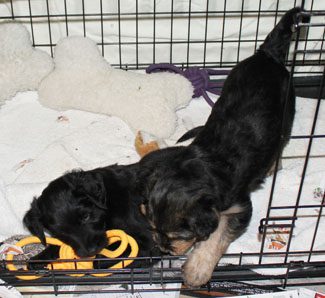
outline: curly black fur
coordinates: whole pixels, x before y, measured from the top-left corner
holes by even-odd
[[[215,105],[205,125],[186,134],[181,140],[194,136],[194,140],[189,146],[168,148],[154,152],[144,157],[139,163],[128,166],[112,166],[85,172],[75,172],[64,175],[51,183],[33,203],[24,220],[25,225],[44,242],[44,229],[71,245],[80,256],[88,256],[96,253],[105,246],[104,230],[115,228],[123,229],[138,240],[141,255],[148,255],[154,247],[150,231],[162,251],[177,255],[182,254],[194,245],[194,249],[190,254],[184,268],[184,279],[190,285],[201,285],[209,279],[216,264],[231,242],[244,232],[250,220],[252,211],[250,195],[262,182],[275,160],[281,153],[289,138],[295,111],[295,99],[292,86],[289,82],[289,74],[283,63],[291,38],[291,29],[302,9],[295,8],[286,13],[255,54],[241,62],[232,70],[225,82],[221,96]]]
[[[301,12],[301,8],[294,8],[286,13],[268,36],[255,54],[239,63],[231,72],[225,81],[221,96],[215,105],[205,125],[187,133],[181,140],[195,135],[193,142],[187,147],[168,148],[145,156],[140,162],[138,179],[142,184],[142,194],[146,199],[146,214],[152,226],[155,240],[161,249],[172,254],[182,254],[195,243],[199,253],[194,248],[184,269],[185,280],[191,285],[199,285],[207,281],[203,271],[208,272],[207,277],[211,276],[211,262],[213,268],[219,260],[208,256],[211,249],[224,251],[231,242],[244,232],[250,220],[252,211],[250,193],[260,186],[274,162],[281,153],[289,138],[295,113],[295,99],[293,87],[289,82],[289,73],[284,65],[285,58],[291,38],[292,28]],[[207,264],[195,269],[194,263],[206,255]],[[213,237],[223,245],[219,247],[208,239]],[[206,240],[206,252],[201,251]],[[215,251],[214,254],[219,256],[221,251]],[[308,21],[308,17],[303,16],[303,21]],[[220,221],[223,225],[218,232]]]
[[[46,244],[44,232],[46,231],[50,234],[73,247],[77,255],[84,257],[96,255],[102,248],[107,246],[106,230],[113,229],[121,229],[135,238],[139,245],[139,256],[157,255],[158,251],[155,247],[146,218],[139,211],[139,206],[141,199],[134,194],[133,187],[135,180],[134,174],[136,165],[126,166],[112,166],[86,171],[73,171],[62,176],[53,181],[45,188],[40,197],[34,199],[29,210],[24,217],[24,223],[31,233],[40,238],[43,244]],[[52,259],[57,257],[57,248],[50,246],[35,259]]]

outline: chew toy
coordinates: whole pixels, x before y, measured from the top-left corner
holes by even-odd
[[[65,244],[56,238],[46,237],[46,240],[48,244],[60,246],[59,257],[58,262],[55,261],[47,265],[48,270],[55,270],[62,269],[66,270],[83,269],[93,269],[93,261],[84,261],[76,255],[71,247]],[[109,258],[116,258],[122,255],[129,245],[131,247],[131,251],[128,257],[133,258],[137,256],[139,250],[136,240],[121,230],[108,230],[106,234],[108,241],[108,246],[119,241],[120,243],[119,247],[112,251],[108,249],[104,248],[99,254]],[[23,239],[16,243],[15,245],[19,247],[23,247],[29,244],[42,243],[38,237],[31,236]],[[129,259],[116,263],[108,269],[121,269],[131,264],[135,260]],[[40,278],[43,276],[21,275],[17,275],[16,277],[23,280],[31,280]],[[18,270],[12,262],[6,265],[9,270],[14,271]],[[97,274],[90,274],[94,276],[101,277],[110,275],[113,273],[101,273]],[[13,261],[14,254],[8,254],[6,258],[7,261]],[[71,260],[73,259],[82,260],[77,262],[69,261],[60,261],[68,259]],[[82,276],[85,274],[69,274],[72,276]]]
[[[167,147],[167,145],[161,140],[159,140],[151,135],[142,131],[138,131],[138,132],[135,139],[135,148],[137,152],[141,158],[151,152],[159,149]]]

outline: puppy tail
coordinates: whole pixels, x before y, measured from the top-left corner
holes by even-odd
[[[204,126],[199,126],[197,127],[196,127],[188,131],[178,139],[176,143],[180,143],[188,140],[191,139],[195,138],[202,130]]]
[[[295,30],[295,26],[301,21],[303,23],[307,23],[310,21],[310,17],[304,10],[299,7],[295,7],[284,14],[280,21],[270,33],[269,33],[264,42],[260,47],[260,51],[264,52],[275,60],[284,64],[286,55],[288,51],[291,40],[292,35]]]

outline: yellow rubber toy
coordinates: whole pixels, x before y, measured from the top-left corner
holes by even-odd
[[[120,243],[119,247],[115,250],[103,249],[99,254],[109,258],[116,258],[122,255],[129,245],[131,247],[131,251],[128,257],[133,258],[137,256],[139,250],[136,240],[121,230],[110,230],[105,233],[108,239],[108,246],[119,241]],[[82,269],[93,269],[93,261],[66,262],[62,261],[63,262],[53,262],[46,267],[50,270],[52,269],[56,270],[61,269],[67,270]],[[75,259],[82,260],[74,253],[73,249],[56,238],[46,237],[47,244],[60,246],[59,256],[59,260],[70,259]],[[23,247],[29,244],[41,243],[40,238],[32,236],[24,238],[15,244],[16,246]],[[130,264],[134,261],[133,259],[129,259],[116,263],[108,269],[122,269]],[[15,276],[18,278],[24,280],[29,280],[41,278],[41,276],[22,275],[24,276]],[[17,271],[18,269],[11,263],[7,264],[7,268],[12,271]],[[98,274],[92,274],[93,276],[100,277],[111,275],[113,273],[102,273]],[[14,254],[8,254],[6,258],[7,261],[13,261]],[[71,274],[71,276],[82,276],[85,274]]]

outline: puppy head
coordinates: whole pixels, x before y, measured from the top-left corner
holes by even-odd
[[[157,201],[153,200],[148,202],[144,211],[152,228],[153,236],[154,239],[161,251],[175,255],[182,255],[188,251],[196,242],[206,240],[213,231],[217,228],[218,222],[218,213],[214,207],[214,201],[209,195],[203,195],[193,199],[186,198],[177,193],[173,200],[168,194],[166,199]]]
[[[139,177],[144,172],[143,180],[147,182],[144,184],[142,192],[145,199],[140,210],[147,218],[152,228],[154,240],[162,251],[175,255],[180,255],[185,253],[191,246],[197,242],[207,239],[212,232],[217,228],[218,222],[218,212],[221,199],[222,190],[216,182],[215,175],[212,174],[202,153],[193,147],[175,147],[156,151],[144,157],[141,162],[140,172]],[[143,171],[144,167],[150,169],[150,173]]]
[[[82,257],[91,256],[97,253],[107,245],[105,216],[106,214],[106,200],[107,196],[102,174],[95,171],[82,172],[84,171],[76,171],[64,175],[50,183],[43,191],[39,198],[34,198],[30,209],[25,215],[23,220],[25,225],[31,233],[40,238],[43,244],[46,245],[45,231],[69,245],[72,246],[78,256]]]

